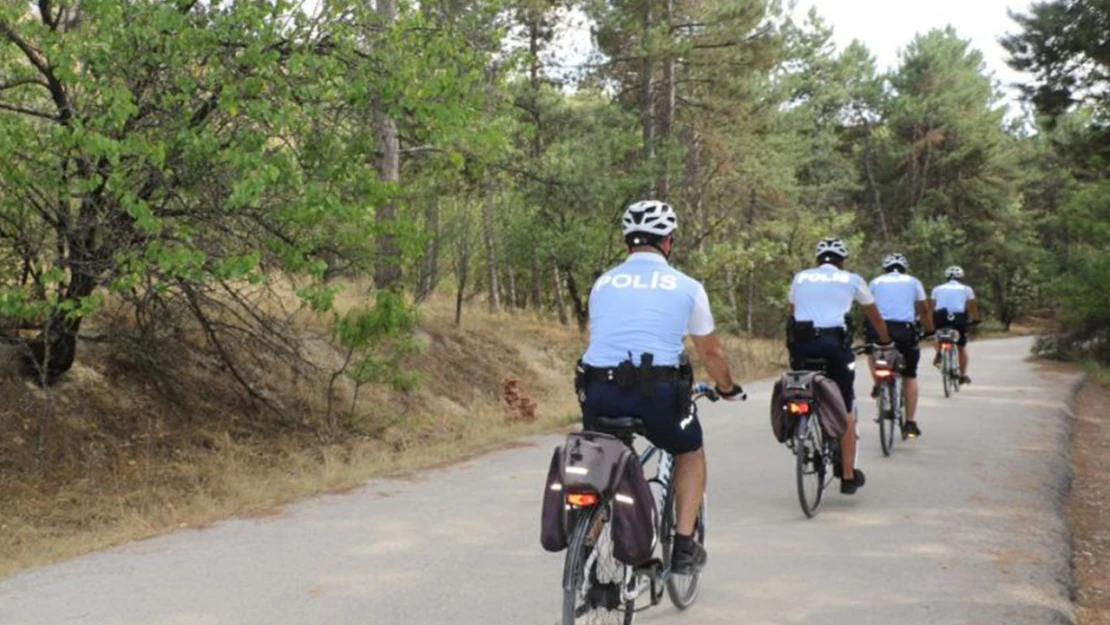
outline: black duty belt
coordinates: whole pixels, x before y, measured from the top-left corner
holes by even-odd
[[[829,327],[825,328],[814,328],[815,335],[817,338],[826,337],[830,337],[843,340],[846,336],[846,330],[841,327]]]
[[[652,367],[647,370],[649,378],[654,381],[675,382],[681,381],[683,377],[681,368],[677,366],[671,367]],[[588,367],[584,374],[586,382],[617,382],[617,367]],[[644,372],[644,368],[636,368],[636,374],[638,381]]]

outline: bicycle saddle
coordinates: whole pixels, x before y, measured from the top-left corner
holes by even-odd
[[[813,371],[825,373],[827,375],[830,369],[830,362],[826,359],[803,359],[792,364],[801,365],[795,368],[796,371]]]
[[[627,432],[642,433],[646,431],[646,425],[641,419],[633,417],[597,417],[591,420],[591,429],[598,431],[610,433],[620,433]]]

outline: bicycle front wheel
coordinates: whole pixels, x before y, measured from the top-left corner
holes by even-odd
[[[801,507],[806,516],[811,518],[816,515],[821,503],[826,482],[827,463],[824,457],[824,444],[817,414],[800,417],[796,428],[795,443],[797,491]]]
[[[691,575],[677,575],[669,572],[666,581],[666,589],[673,604],[680,610],[684,610],[694,603],[698,592],[702,572],[698,571]],[[674,498],[672,485],[663,521],[662,542],[664,569],[670,571],[674,536],[676,527],[677,505]],[[707,501],[703,494],[702,503],[698,513],[695,527],[694,536],[697,542],[704,547],[706,538],[707,514]]]
[[[564,567],[562,616],[562,625],[632,625],[635,614],[633,601],[623,601],[621,590],[626,578],[626,567],[613,558],[607,511],[603,505],[574,511],[577,518],[569,544]]]
[[[896,416],[896,398],[894,392],[894,384],[884,382],[880,390],[879,407],[880,442],[884,456],[890,456],[894,450],[895,442]]]

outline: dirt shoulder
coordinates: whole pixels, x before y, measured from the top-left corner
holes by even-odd
[[[1078,625],[1110,625],[1110,479],[1110,416],[1105,407],[1110,404],[1110,377],[1104,373],[1091,375],[1078,397],[1075,416],[1072,453],[1073,479],[1067,510],[1073,534],[1073,559]]]
[[[370,478],[446,464],[510,445],[523,436],[565,428],[577,420],[577,406],[571,382],[575,360],[582,351],[586,337],[575,328],[525,314],[489,314],[469,309],[461,327],[454,324],[453,308],[440,301],[425,306],[417,338],[424,347],[405,364],[420,380],[418,388],[403,392],[380,384],[363,387],[359,407],[342,426],[324,431],[311,419],[327,388],[328,358],[321,357],[323,376],[294,379],[274,374],[267,391],[295,409],[298,421],[283,421],[244,399],[224,370],[197,358],[166,376],[103,344],[82,345],[82,358],[61,383],[47,393],[0,371],[0,575],[179,529],[201,527],[231,517],[276,514],[284,504],[307,496],[357,487]],[[777,341],[728,338],[735,373],[740,380],[760,379],[779,369],[785,357]],[[351,406],[350,394],[336,404]],[[317,344],[324,356],[335,356]]]

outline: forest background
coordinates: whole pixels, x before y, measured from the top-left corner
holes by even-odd
[[[0,489],[11,502],[0,521],[18,531],[12,567],[77,549],[42,545],[70,536],[136,521],[141,533],[238,509],[216,504],[200,516],[181,513],[183,491],[218,501],[237,499],[198,467],[229,462],[253,475],[323,471],[330,486],[353,483],[369,469],[339,474],[333,468],[499,428],[501,418],[530,423],[582,341],[591,282],[624,253],[617,224],[624,206],[645,196],[669,201],[681,215],[674,263],[706,284],[722,330],[736,336],[763,373],[780,341],[789,277],[810,262],[814,242],[829,234],[848,240],[854,269],[870,277],[888,252],[904,252],[926,286],[940,282],[944,266],[961,264],[996,330],[1033,317],[1055,331],[1040,347],[1061,357],[1110,360],[1110,49],[1105,40],[1106,2],[1053,0],[1014,17],[1014,33],[1004,41],[1014,67],[1033,77],[1023,88],[1028,114],[1010,109],[977,50],[951,28],[923,32],[906,44],[897,67],[883,72],[860,41],[839,49],[817,11],[802,20],[776,0],[441,0],[422,3],[265,0],[42,0],[0,4],[0,321],[11,367],[0,429]],[[595,48],[589,58],[567,68],[553,42],[568,11],[588,18]],[[119,511],[88,518],[88,492],[105,491]],[[262,505],[320,487],[316,481],[253,502]],[[494,422],[475,417],[478,394],[496,406]]]

